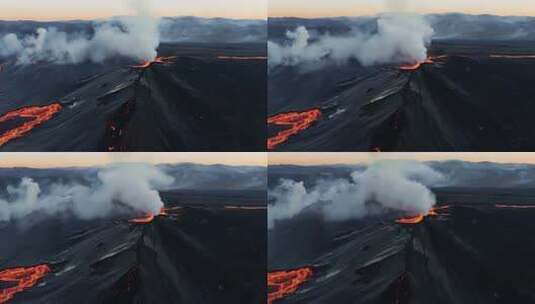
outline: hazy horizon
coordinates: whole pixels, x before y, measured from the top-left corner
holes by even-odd
[[[50,21],[63,21],[104,19],[117,16],[134,15],[127,7],[126,0],[79,0],[75,2],[64,0],[50,0],[46,1],[34,0],[19,1],[15,0],[3,0],[2,9],[0,13],[0,20],[12,21],[19,20]],[[229,0],[198,0],[194,2],[188,1],[158,0],[152,0],[151,10],[155,16],[168,17],[185,17],[189,16],[209,18],[252,19],[263,20],[267,19],[267,1]]]
[[[458,152],[446,152],[412,153],[395,152],[389,153],[366,152],[362,153],[344,152],[320,152],[316,153],[298,152],[273,152],[268,155],[268,165],[301,165],[305,166],[324,165],[340,165],[367,164],[381,160],[413,160],[425,162],[428,161],[452,161],[481,162],[487,162],[503,164],[531,164],[535,165],[535,153],[526,152],[496,153],[488,153],[472,152],[468,153]]]
[[[524,0],[511,0],[506,2],[497,0],[473,0],[469,1],[457,0],[444,1],[432,0],[423,1],[407,0],[346,0],[318,1],[293,0],[289,1],[283,0],[270,0],[268,17],[300,17],[307,18],[342,17],[371,16],[390,11],[403,11],[424,14],[435,14],[460,13],[476,15],[487,14],[502,16],[535,16],[535,2]]]
[[[157,165],[170,164],[191,163],[203,165],[253,166],[267,167],[267,156],[265,152],[190,152],[172,153],[174,152],[156,153],[131,153],[127,152],[121,153],[100,153],[96,152],[80,153],[75,152],[57,153],[15,153],[5,152],[0,157],[0,168],[14,168],[18,167],[33,168],[58,168],[81,167],[96,167],[122,163],[144,163]]]

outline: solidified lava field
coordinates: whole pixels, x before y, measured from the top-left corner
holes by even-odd
[[[0,253],[0,303],[60,303],[266,303],[266,221],[265,197],[262,193],[246,191],[199,191],[171,191],[162,194],[166,203],[162,213],[149,219],[143,215],[138,218],[118,218],[94,221],[86,221],[50,218],[33,223],[21,223],[0,226]]]
[[[14,59],[1,62],[0,79],[0,150],[6,151],[265,151],[266,86],[266,46],[258,43],[169,43],[160,45],[158,52],[161,57],[151,64],[118,58],[112,59],[100,64],[87,63],[72,65],[63,65],[44,62],[28,65],[16,65]],[[33,115],[22,115],[36,109],[45,109]],[[44,111],[52,107],[54,111]]]
[[[532,123],[532,114],[535,110],[535,72],[535,43],[528,41],[486,41],[440,40],[433,42],[429,50],[429,61],[413,68],[396,65],[387,65],[364,67],[355,61],[340,65],[332,64],[319,67],[277,66],[270,69],[268,77],[268,117],[272,118],[285,113],[304,113],[318,108],[322,113],[318,119],[290,135],[282,142],[276,140],[292,127],[282,128],[276,124],[268,124],[268,141],[277,141],[278,145],[270,147],[276,151],[492,151],[533,151],[535,140]]]

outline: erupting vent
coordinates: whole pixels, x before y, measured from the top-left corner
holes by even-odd
[[[177,58],[175,56],[171,56],[169,57],[157,57],[152,61],[145,60],[142,64],[133,66],[131,67],[136,68],[145,69],[151,67],[152,65],[159,64],[167,64],[173,62],[173,59]]]
[[[281,299],[289,295],[294,293],[300,286],[312,277],[313,273],[312,269],[308,267],[298,269],[294,270],[271,272],[267,276],[268,288],[268,304],[273,304],[277,300]]]
[[[403,65],[400,68],[400,70],[407,71],[411,71],[418,70],[422,65],[427,64],[432,64],[436,62],[438,60],[443,59],[447,57],[447,55],[441,55],[437,56],[429,56],[426,60],[419,62]]]
[[[8,287],[4,289],[0,289],[0,303],[6,303],[13,298],[16,294],[34,286],[37,282],[49,272],[52,271],[47,264],[37,265],[38,266],[13,268],[0,271],[0,282],[5,282],[9,284],[13,284],[16,285],[12,287]]]
[[[37,126],[49,120],[58,112],[63,108],[59,103],[55,103],[45,106],[34,106],[26,107],[9,112],[0,117],[0,124],[16,118],[21,118],[28,119],[23,124],[7,131],[0,136],[0,146],[1,146],[14,139],[19,138],[29,132]]]
[[[319,109],[313,109],[308,111],[300,112],[294,112],[282,113],[268,118],[268,124],[283,126],[287,126],[288,129],[279,132],[274,136],[269,138],[267,142],[268,149],[272,150],[282,143],[286,142],[289,138],[289,137],[297,134],[307,129],[316,121],[321,117],[322,113]]]
[[[420,214],[420,215],[406,217],[396,220],[396,223],[406,225],[411,225],[418,224],[422,222],[423,222],[426,217],[432,217],[437,216],[446,217],[450,214],[441,211],[446,210],[450,208],[450,206],[446,205],[447,206],[434,207],[425,215]]]
[[[130,223],[137,224],[147,224],[151,223],[154,219],[155,218],[155,215],[151,213],[149,213],[141,217],[129,220]],[[160,213],[156,215],[157,216],[166,216],[168,215],[167,210],[168,209],[162,208],[161,207]]]

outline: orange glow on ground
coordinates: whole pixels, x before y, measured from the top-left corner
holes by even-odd
[[[308,267],[300,268],[300,269],[284,271],[269,272],[267,275],[268,289],[268,304],[272,304],[276,301],[296,292],[299,287],[312,277],[313,273],[312,269]]]
[[[427,214],[423,215],[422,214],[413,216],[409,216],[401,218],[396,220],[396,223],[404,225],[414,225],[423,222],[426,217],[443,216],[448,216],[449,214],[441,212],[443,211],[441,210],[446,210],[450,208],[450,205],[446,205],[444,206],[433,207]]]
[[[145,69],[151,67],[152,65],[159,64],[167,64],[172,62],[176,57],[177,56],[171,56],[169,57],[157,57],[153,60],[151,61],[145,60],[142,64],[133,66],[131,67],[136,68]]]
[[[322,114],[319,109],[313,109],[308,111],[300,112],[294,112],[282,113],[268,118],[268,124],[283,126],[287,126],[288,129],[279,132],[272,137],[268,138],[267,144],[268,150],[273,150],[279,145],[287,141],[289,137],[297,134],[307,129],[316,121],[320,118]]]
[[[49,120],[58,112],[63,108],[59,103],[53,103],[53,104],[42,106],[31,106],[12,111],[9,112],[0,117],[0,123],[2,123],[17,118],[26,118],[31,120],[25,122],[21,125],[12,129],[11,129],[0,135],[0,146],[1,146],[12,140],[23,136],[37,126]]]
[[[30,267],[23,267],[7,269],[0,271],[0,282],[12,283],[16,286],[0,289],[0,303],[6,303],[13,298],[15,294],[19,293],[36,285],[39,280],[51,271],[48,265],[44,264]]]
[[[168,215],[168,211],[167,209],[162,207],[160,211],[157,215],[151,214],[153,213],[148,213],[142,217],[136,218],[129,220],[129,223],[138,224],[148,224],[152,222],[154,220],[155,216],[166,216]]]

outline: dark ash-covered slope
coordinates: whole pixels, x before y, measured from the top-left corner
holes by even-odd
[[[152,222],[145,224],[128,223],[127,219],[86,222],[61,220],[45,220],[22,230],[14,225],[0,227],[2,258],[0,262],[0,269],[41,264],[48,264],[52,271],[40,279],[37,285],[16,294],[10,303],[245,303],[265,303],[265,256],[266,248],[265,231],[265,209],[245,210],[227,210],[221,206],[210,208],[180,204],[181,208],[169,205],[168,215],[156,217]]]
[[[27,106],[46,105],[59,102],[63,108],[54,116],[21,136],[11,140],[0,148],[5,151],[258,151],[264,148],[265,116],[266,89],[263,85],[266,71],[266,60],[256,59],[265,55],[265,47],[257,44],[197,45],[166,44],[160,47],[160,53],[166,56],[177,56],[164,63],[155,63],[145,68],[132,67],[138,63],[119,59],[101,64],[62,65],[46,63],[27,65],[17,65],[8,60],[0,72],[0,111],[2,115]],[[5,132],[24,123],[11,120],[0,125]],[[224,59],[218,56],[237,57],[254,57],[249,60]]]
[[[529,42],[492,43],[455,41],[451,42],[434,42],[431,52],[434,63],[426,63],[414,70],[401,70],[398,66],[362,67],[354,61],[343,66],[327,65],[320,68],[279,66],[270,70],[268,116],[294,111],[298,112],[317,108],[322,111],[322,116],[311,126],[276,148],[282,151],[373,151],[532,151],[535,142],[531,115],[534,111],[535,89],[531,84],[535,81],[535,58],[496,58],[495,54],[528,55],[535,49]],[[273,136],[280,130],[270,126],[269,135]]]
[[[492,191],[488,191],[487,196],[480,200],[472,198],[476,205],[465,203],[452,205],[445,216],[425,218],[424,222],[414,225],[402,225],[394,223],[395,217],[369,218],[358,222],[334,223],[318,223],[319,219],[311,214],[278,225],[269,233],[268,262],[270,270],[291,269],[308,266],[314,268],[314,275],[294,293],[275,303],[412,303],[532,303],[535,299],[535,277],[531,271],[535,246],[531,236],[535,231],[532,219],[535,214],[535,209],[496,208],[493,203],[504,202],[499,198],[492,198]],[[450,199],[439,194],[440,201]]]

